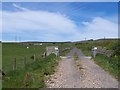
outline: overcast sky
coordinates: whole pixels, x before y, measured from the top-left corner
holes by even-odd
[[[49,2],[44,3],[40,2],[35,3],[25,2],[6,2],[2,3],[2,10],[0,10],[0,14],[2,14],[1,20],[2,17],[2,24],[0,22],[0,26],[2,26],[2,41],[13,41],[17,40],[26,41],[78,41],[86,39],[97,39],[106,37],[107,38],[117,38],[118,36],[118,3],[116,2],[89,2],[62,2],[55,2],[57,3]]]

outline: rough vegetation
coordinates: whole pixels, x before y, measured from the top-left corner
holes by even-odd
[[[39,60],[38,60],[31,65],[29,65],[31,66],[27,68],[22,70],[10,71],[11,72],[7,73],[7,77],[9,77],[9,79],[3,80],[3,88],[14,88],[12,87],[17,88],[21,88],[19,87],[28,88],[30,87],[35,88],[40,88],[45,87],[45,85],[44,80],[46,75],[50,75],[54,73],[55,71],[55,67],[57,66],[58,62],[59,59],[53,54],[52,54],[47,57],[43,59]]]
[[[90,56],[91,56],[91,51],[93,47],[99,47],[106,48],[106,50],[115,50],[116,45],[118,45],[118,40],[117,39],[113,40],[111,40],[113,39],[109,40],[105,39],[107,40],[103,40],[89,41],[81,42],[75,43],[75,46],[83,51],[85,55]]]
[[[101,66],[103,68],[108,71],[113,75],[119,80],[120,80],[120,77],[119,79],[118,75],[120,71],[119,70],[120,62],[119,64],[120,60],[119,62],[120,58],[119,60],[120,56],[119,57],[120,53],[120,47],[119,40],[115,39],[116,40],[103,40],[89,41],[78,43],[75,44],[77,48],[81,49],[85,55],[90,56],[92,56],[92,50],[91,52],[92,47],[99,47],[106,48],[106,50],[112,50],[114,52],[111,57],[107,57],[106,55],[102,54],[97,54],[95,58],[94,57],[95,62]]]

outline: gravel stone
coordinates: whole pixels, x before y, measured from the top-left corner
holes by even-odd
[[[102,69],[102,68],[92,61],[90,57],[88,57],[84,56],[82,52],[79,49],[75,48],[71,50],[66,56],[66,58],[64,58],[60,61],[57,72],[53,75],[52,75],[50,83],[49,81],[47,82],[46,83],[49,89],[50,88],[118,88],[118,81],[112,76],[107,72]],[[80,63],[81,63],[83,69],[80,69],[76,68],[75,60],[74,60],[73,56],[76,52],[77,53],[80,59]],[[52,81],[52,85],[51,83]]]

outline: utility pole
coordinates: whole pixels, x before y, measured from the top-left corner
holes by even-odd
[[[15,42],[17,42],[17,36],[15,36]]]
[[[21,36],[19,36],[19,42],[21,42]]]
[[[105,37],[104,35],[104,39],[105,41]]]

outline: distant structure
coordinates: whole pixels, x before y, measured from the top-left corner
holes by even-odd
[[[41,45],[40,46],[44,44],[40,43],[34,43],[34,45],[39,45],[37,46]]]
[[[46,56],[47,56],[53,53],[57,56],[59,56],[59,50],[58,46],[48,46],[50,47],[46,47]]]
[[[26,46],[32,46],[30,45],[38,46],[42,46],[44,44],[40,42],[21,42],[21,45]]]
[[[21,42],[21,37],[19,36],[15,36],[15,42]]]

